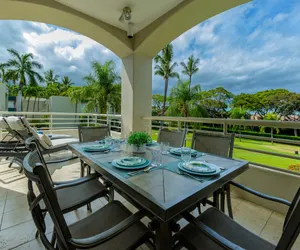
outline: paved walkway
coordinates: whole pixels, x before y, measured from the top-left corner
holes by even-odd
[[[35,250],[44,249],[42,243],[34,237],[36,229],[29,213],[26,197],[27,187],[27,181],[25,175],[18,173],[19,168],[14,164],[12,168],[8,168],[8,162],[3,159],[0,162],[0,249],[26,249]],[[282,227],[284,219],[284,215],[273,211],[250,202],[234,197],[233,202],[234,219],[245,227],[269,241],[276,244],[282,232]],[[50,171],[53,175],[55,181],[72,179],[77,178],[80,174],[80,168],[78,159],[68,162],[55,165],[49,165]],[[84,207],[66,215],[66,219],[69,224],[88,215],[86,207]],[[115,198],[119,200],[132,211],[137,209],[117,193]],[[107,202],[103,198],[92,203],[92,207],[94,211],[102,206]],[[50,237],[52,228],[50,217],[46,217],[48,231]],[[56,154],[54,158],[63,157],[70,154],[65,152],[61,154]],[[300,249],[300,239],[299,237],[293,249]],[[183,227],[187,222],[182,219],[180,223]],[[138,249],[143,250],[149,249],[145,246],[143,246]],[[147,218],[143,221],[147,224]]]

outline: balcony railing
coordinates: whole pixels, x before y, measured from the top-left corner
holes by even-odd
[[[159,129],[161,126],[165,128],[174,129],[182,129],[183,124],[204,124],[217,125],[222,127],[222,132],[210,131],[198,129],[186,129],[190,132],[196,131],[200,131],[206,133],[225,134],[223,135],[230,134],[228,130],[229,126],[259,127],[266,127],[271,129],[270,137],[242,134],[241,130],[235,130],[236,138],[243,138],[255,140],[260,141],[265,141],[276,142],[291,145],[300,145],[300,140],[294,140],[278,138],[275,138],[273,132],[276,128],[295,129],[300,129],[300,122],[279,121],[267,120],[254,120],[232,119],[204,118],[186,117],[167,117],[153,116],[151,117],[143,117],[143,119],[152,121],[152,129]],[[267,151],[256,149],[243,147],[239,146],[235,146],[235,149],[240,150],[261,154],[274,156],[277,157],[281,157],[289,159],[300,160],[300,156]],[[255,165],[269,168],[274,169],[274,166],[253,161],[250,158],[250,163]],[[294,171],[283,169],[276,168],[276,170],[279,170],[295,174],[300,174]],[[187,137],[186,142],[192,139]],[[163,121],[163,125],[159,124]]]
[[[104,114],[86,113],[73,113],[51,112],[10,112],[0,111],[0,116],[21,116],[26,117],[32,127],[34,127],[38,129],[52,132],[54,130],[64,130],[77,129],[77,125],[88,126],[95,126],[98,124],[109,125],[112,130],[121,131],[121,116],[119,115]],[[2,131],[2,133],[7,131]]]

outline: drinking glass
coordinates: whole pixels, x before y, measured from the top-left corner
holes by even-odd
[[[189,148],[183,147],[181,150],[181,158],[184,162],[184,166],[185,165],[191,160],[191,149]]]
[[[113,145],[114,151],[117,152],[121,151],[121,144],[120,140],[116,139],[118,140],[114,140]]]
[[[152,150],[152,165],[155,166],[161,166],[162,164],[162,154],[161,150]]]
[[[160,146],[162,154],[166,155],[167,153],[168,155],[169,147],[169,143],[167,142],[163,143],[162,142]]]
[[[105,145],[111,146],[112,144],[112,137],[110,136],[106,136],[105,139]]]

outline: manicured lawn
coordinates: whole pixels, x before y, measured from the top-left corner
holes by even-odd
[[[287,169],[289,165],[294,164],[300,164],[300,160],[289,159],[281,157],[263,154],[251,152],[243,150],[238,149],[234,149],[234,158],[241,159],[253,162],[267,165],[280,168]],[[235,138],[235,145],[246,148],[261,150],[271,152],[273,152],[290,155],[295,155],[295,151],[300,151],[300,146],[288,145],[284,144],[267,142],[247,139],[243,139]],[[152,136],[153,140],[157,140],[158,130],[152,130]],[[191,140],[187,140],[187,146],[190,147],[191,145]],[[192,138],[192,133],[188,133],[187,138],[190,139]]]

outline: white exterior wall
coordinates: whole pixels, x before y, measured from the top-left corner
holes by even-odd
[[[8,105],[8,92],[7,88],[5,84],[0,84],[0,111],[7,111]]]

